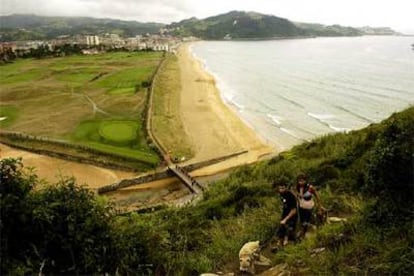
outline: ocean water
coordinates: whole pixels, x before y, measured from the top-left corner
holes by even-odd
[[[349,131],[362,128],[372,123],[379,122],[392,114],[414,104],[414,51],[411,46],[414,42],[414,37],[365,36],[361,37],[321,38],[244,42],[226,41],[203,41],[192,44],[191,49],[193,54],[215,78],[223,100],[237,111],[239,116],[263,138],[280,150],[286,150],[294,145],[328,133]]]

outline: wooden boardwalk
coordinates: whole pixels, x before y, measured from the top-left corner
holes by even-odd
[[[192,177],[181,167],[177,165],[171,164],[167,168],[172,172],[189,188],[191,192],[196,194],[200,194],[204,191],[204,187],[199,183]]]

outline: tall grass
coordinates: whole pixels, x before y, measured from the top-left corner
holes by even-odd
[[[324,206],[329,210],[329,215],[347,218],[347,222],[327,224],[311,233],[304,242],[294,245],[288,245],[285,250],[269,256],[275,265],[279,263],[286,263],[290,272],[300,275],[308,275],[371,274],[376,275],[409,273],[414,267],[412,260],[414,240],[412,233],[412,221],[400,220],[400,224],[385,225],[368,222],[366,212],[372,212],[371,206],[376,206],[376,196],[365,192],[368,168],[376,152],[377,142],[393,126],[388,121],[348,134],[330,135],[293,148],[291,152],[252,166],[246,166],[236,169],[227,179],[211,184],[202,201],[194,206],[182,209],[164,210],[161,216],[165,218],[160,224],[160,228],[170,234],[166,238],[167,252],[162,261],[168,268],[171,274],[184,275],[230,269],[226,272],[237,269],[237,254],[244,242],[256,240],[266,242],[272,239],[279,222],[281,207],[277,192],[271,188],[271,182],[282,176],[290,178],[292,186],[298,172],[305,172],[320,192]],[[412,125],[414,107],[392,117]],[[403,160],[409,152],[400,152]],[[323,248],[321,252],[313,253],[315,248]],[[401,204],[396,203],[394,210],[399,210]],[[395,137],[399,137],[398,132],[394,132]],[[393,190],[398,193],[397,187]]]

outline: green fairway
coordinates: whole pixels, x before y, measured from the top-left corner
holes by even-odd
[[[1,74],[1,81],[2,85],[23,83],[37,80],[42,76],[43,70],[40,68],[17,68],[21,70],[13,70],[7,71]]]
[[[145,67],[138,71],[134,68],[124,69],[109,75],[104,78],[97,80],[94,84],[94,86],[99,87],[105,88],[108,93],[113,95],[118,94],[124,94],[122,93],[130,94],[136,92],[135,88],[141,86],[143,82],[148,81],[151,76],[153,72],[153,68],[149,67],[145,68]]]
[[[18,115],[18,110],[16,107],[12,106],[1,106],[0,104],[0,127],[6,127],[12,124],[16,119]]]
[[[100,143],[88,142],[83,144],[93,149],[114,155],[117,155],[122,157],[126,157],[152,165],[156,165],[158,164],[160,160],[158,156],[153,154],[148,153],[144,151],[128,148],[123,148],[115,146]]]
[[[95,68],[91,67],[93,68],[88,68],[60,69],[55,70],[51,73],[56,77],[57,80],[67,82],[80,83],[84,83],[93,79],[96,75],[100,73],[99,68]]]
[[[113,88],[107,91],[108,94],[111,95],[129,95],[135,94],[135,87],[128,87],[124,88]]]
[[[20,59],[10,64],[1,65],[0,76],[0,92],[1,106],[0,117],[7,117],[0,121],[0,128],[40,136],[67,140],[69,142],[85,144],[95,149],[129,157],[142,155],[140,159],[152,159],[145,157],[150,156],[154,158],[151,162],[158,159],[155,153],[147,144],[142,125],[142,120],[146,107],[148,90],[145,85],[150,82],[163,56],[162,52],[115,52],[89,56],[79,55],[55,58],[35,59]]]

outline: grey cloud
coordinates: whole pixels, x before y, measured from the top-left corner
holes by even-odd
[[[118,19],[145,21],[162,22],[167,23],[189,17],[194,13],[195,3],[198,1],[184,0],[115,0],[58,0],[1,0],[0,14],[24,13],[32,13],[42,15],[86,16],[120,18]]]
[[[178,18],[191,14],[191,8],[185,4],[189,1],[168,1],[164,0],[152,1],[141,1],[128,0],[116,1],[107,0],[97,1],[95,0],[95,4],[98,3],[96,7],[99,14],[103,14],[115,16],[119,18],[120,16],[128,18],[140,18],[141,21],[151,21],[162,20],[165,22],[169,22]]]

